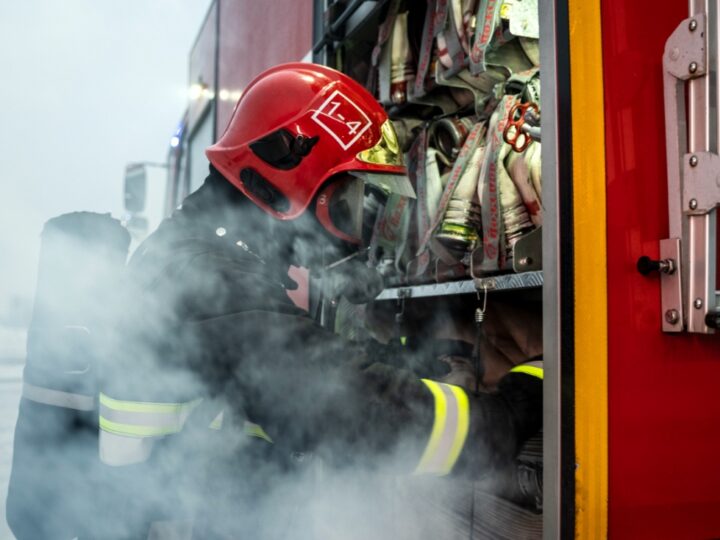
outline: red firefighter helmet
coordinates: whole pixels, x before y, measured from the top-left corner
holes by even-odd
[[[264,211],[281,220],[294,219],[303,213],[326,181],[342,173],[352,173],[365,178],[374,177],[374,183],[387,191],[393,191],[391,184],[406,174],[401,152],[392,124],[383,108],[362,86],[344,74],[324,66],[307,63],[290,63],[271,68],[258,76],[248,85],[236,106],[226,131],[216,144],[206,150],[207,158],[218,171]],[[347,194],[348,190],[336,188],[318,197],[318,219],[334,234],[343,238],[343,231],[334,230],[327,215],[333,191]]]

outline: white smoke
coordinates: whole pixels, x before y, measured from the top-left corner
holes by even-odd
[[[0,539],[13,538],[6,525],[4,503],[12,451],[12,438],[21,385],[22,360],[25,354],[25,327],[30,320],[42,226],[49,219],[62,213],[83,209],[122,215],[122,178],[126,162],[144,160],[163,161],[170,136],[185,107],[188,53],[210,0],[160,0],[122,3],[84,0],[30,0],[19,2],[0,2],[0,64],[3,74],[0,90],[3,112],[0,124],[0,326],[0,478]]]
[[[492,486],[475,483],[486,471],[471,471],[467,476],[439,479],[411,476],[432,427],[409,406],[406,411],[391,395],[381,400],[357,385],[355,361],[365,362],[361,348],[325,336],[293,333],[294,321],[286,316],[245,309],[259,301],[261,308],[267,299],[254,297],[252,288],[240,289],[244,297],[229,295],[234,278],[247,279],[247,262],[237,275],[208,271],[215,268],[210,250],[184,263],[147,267],[136,277],[143,289],[125,288],[122,276],[112,276],[108,255],[101,251],[94,262],[87,258],[88,244],[58,237],[50,255],[42,260],[40,297],[46,304],[34,313],[67,319],[66,325],[91,327],[88,350],[63,335],[37,340],[31,353],[63,365],[65,372],[98,376],[102,390],[119,399],[153,401],[205,400],[182,433],[155,441],[149,462],[135,466],[97,469],[95,448],[91,435],[64,440],[61,446],[34,447],[43,464],[25,480],[46,483],[54,474],[74,497],[24,500],[32,512],[34,503],[43,508],[42,517],[102,514],[102,519],[85,521],[94,537],[134,537],[146,511],[150,520],[193,518],[200,530],[209,525],[222,538],[238,538],[245,530],[262,539],[461,538],[474,526],[472,510]],[[472,336],[472,310],[475,298],[408,308],[401,332],[464,340]],[[203,224],[209,233],[223,226],[227,234],[213,239],[247,257],[236,241],[240,239],[263,258],[278,247],[263,248],[265,220],[253,221],[259,210],[233,218],[218,208],[217,221]],[[245,419],[260,423],[262,417],[273,419],[274,430],[265,425],[274,445],[242,435],[237,429]],[[174,317],[189,308],[182,290],[200,299],[205,315],[188,322],[174,321]],[[384,432],[383,449],[361,437],[374,429]],[[214,432],[206,427],[219,411],[224,412],[224,429]],[[419,363],[409,379],[431,375]],[[53,432],[57,425],[31,425],[39,433]],[[390,417],[404,434],[402,438],[387,429]],[[526,343],[517,355],[530,355]],[[512,357],[506,343],[501,357]],[[261,278],[272,280],[271,266]],[[226,271],[233,271],[232,265],[220,265]],[[237,219],[244,227],[232,227]]]
[[[147,160],[164,162],[170,137],[187,104],[187,56],[210,0],[161,0],[121,3],[86,0],[30,0],[21,2],[0,2],[0,64],[3,72],[0,99],[4,105],[0,133],[0,316],[10,318],[32,298],[41,224],[53,216],[80,209],[112,213],[119,217],[123,214],[122,180],[126,162]]]

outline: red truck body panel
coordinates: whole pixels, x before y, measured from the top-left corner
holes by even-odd
[[[216,65],[215,58],[217,43],[217,17],[218,3],[214,2],[210,7],[190,54],[189,67],[189,86],[200,85],[205,91],[200,92],[196,98],[189,100],[188,121],[189,130],[191,133],[197,123],[201,119],[204,112],[211,99],[212,95],[216,93],[215,83],[216,77]]]
[[[673,335],[661,332],[659,277],[639,275],[634,265],[641,254],[658,258],[658,240],[668,237],[667,183],[662,68],[662,58],[665,42],[680,21],[689,16],[686,2],[666,1],[661,3],[603,0],[602,11],[607,184],[607,239],[609,414],[609,536],[614,539],[648,539],[720,538],[720,468],[716,467],[720,448],[720,401],[717,390],[720,379],[720,337],[687,334]]]
[[[253,0],[220,0],[220,19],[219,23],[220,41],[218,65],[219,71],[219,89],[232,93],[244,89],[251,80],[262,71],[277,64],[300,61],[309,53],[312,47],[312,24],[313,4],[312,0],[275,0],[268,2]],[[222,135],[230,119],[237,99],[219,99],[218,104],[217,127],[216,138]]]

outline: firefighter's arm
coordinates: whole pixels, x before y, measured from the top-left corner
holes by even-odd
[[[196,330],[203,334],[209,349],[197,360],[209,370],[211,364],[220,361],[231,367],[251,421],[261,425],[274,441],[286,441],[291,446],[303,451],[318,449],[343,460],[375,460],[381,457],[394,460],[400,455],[403,468],[421,473],[441,474],[470,465],[474,468],[492,465],[499,456],[504,459],[515,454],[522,442],[541,427],[542,395],[541,367],[514,371],[507,375],[496,393],[474,395],[457,386],[421,379],[410,372],[377,362],[367,356],[362,348],[350,344],[307,319],[274,313],[252,312],[203,322]]]
[[[392,394],[386,397],[389,404],[398,398],[404,402],[397,408],[406,408],[408,417],[394,423],[392,414],[387,415],[386,433],[396,433],[399,439],[393,443],[401,446],[414,438],[416,445],[405,445],[410,454],[421,449],[421,453],[404,463],[413,473],[441,476],[457,471],[471,476],[487,472],[513,459],[526,440],[542,428],[542,361],[517,366],[501,380],[497,392],[476,394],[457,386],[428,379],[406,380],[405,385],[389,383]],[[403,372],[375,364],[364,375],[372,373],[376,379],[383,370],[385,382],[405,378]]]

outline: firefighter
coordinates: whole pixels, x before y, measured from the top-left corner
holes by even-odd
[[[364,348],[338,338],[293,304],[287,293],[296,286],[288,276],[289,265],[306,266],[332,280],[344,295],[360,300],[377,294],[378,279],[363,261],[377,203],[392,192],[413,197],[393,128],[384,110],[362,86],[343,74],[323,66],[295,63],[268,69],[247,86],[221,139],[207,150],[211,171],[205,182],[137,250],[128,266],[136,289],[125,296],[132,301],[118,309],[117,339],[109,344],[100,397],[100,458],[106,465],[107,536],[136,537],[194,533],[198,537],[271,537],[261,506],[281,509],[286,520],[289,478],[302,476],[307,456],[321,455],[331,466],[372,468],[381,462],[395,471],[428,475],[479,474],[514,456],[521,444],[541,428],[542,363],[518,366],[502,379],[496,393],[476,395],[456,386],[414,376],[368,357]],[[303,537],[296,528],[288,537]]]

